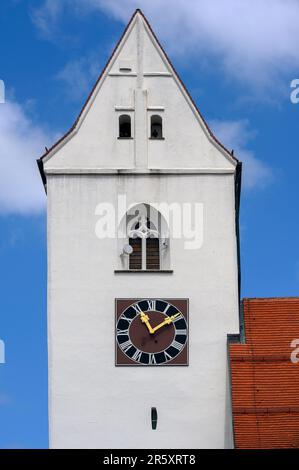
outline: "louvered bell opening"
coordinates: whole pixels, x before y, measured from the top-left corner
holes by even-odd
[[[160,268],[159,244],[159,239],[157,238],[147,238],[146,241],[146,269],[151,270],[159,270]]]
[[[129,243],[132,247],[133,248],[133,252],[129,257],[129,269],[135,270],[142,269],[142,242],[141,238],[129,238]]]

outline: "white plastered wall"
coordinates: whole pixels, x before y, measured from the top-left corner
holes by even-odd
[[[195,447],[221,448],[227,445],[228,424],[231,420],[227,399],[227,366],[226,341],[227,333],[238,333],[238,307],[235,223],[232,208],[234,203],[233,176],[213,175],[155,177],[139,176],[53,176],[48,179],[49,309],[49,370],[50,438],[52,447],[155,448],[190,448]],[[129,205],[139,200],[140,190],[146,203],[162,200],[185,202],[201,202],[204,207],[204,242],[199,250],[185,250],[183,240],[170,239],[173,274],[115,274],[117,250],[117,239],[99,240],[95,234],[95,226],[98,219],[93,212],[100,201],[110,201],[117,205],[117,194],[125,193]],[[184,297],[190,300],[190,362],[188,367],[114,367],[114,298],[161,297],[165,298]],[[157,431],[151,431],[150,410],[152,406],[157,406],[159,418]]]

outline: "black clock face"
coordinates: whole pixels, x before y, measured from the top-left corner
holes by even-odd
[[[117,365],[142,365],[147,366],[170,365],[188,365],[187,345],[188,337],[188,301],[185,299],[175,299],[171,300],[165,299],[118,299],[116,306],[116,331]]]

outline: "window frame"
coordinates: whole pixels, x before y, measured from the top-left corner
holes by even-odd
[[[133,139],[133,134],[132,115],[127,112],[123,112],[118,114],[118,118],[117,122],[118,126],[118,140],[129,140]],[[121,136],[121,124],[120,122],[123,117],[129,118],[130,122],[130,136]]]
[[[136,222],[135,228],[131,228],[128,234],[128,241],[132,238],[141,238],[141,270],[148,271],[155,269],[156,270],[160,270],[161,264],[161,238],[159,232],[154,225],[154,228],[148,227],[148,221],[150,225],[154,223],[148,218],[148,214],[141,213],[139,220]],[[155,235],[152,237],[158,239],[158,254],[159,268],[148,269],[147,265],[147,261],[148,251],[147,242],[148,238],[151,238],[151,235]],[[130,265],[131,255],[129,255],[129,267]],[[140,226],[136,229],[136,225]],[[133,236],[136,235],[136,237]]]
[[[164,121],[163,117],[159,114],[155,113],[151,113],[150,115],[149,124],[149,139],[152,140],[157,140],[157,141],[161,140],[165,140],[164,133]],[[159,137],[153,137],[152,132],[152,126],[156,124],[152,122],[154,118],[159,118],[159,119],[161,122],[161,136]]]
[[[173,273],[171,266],[170,239],[169,224],[163,213],[159,211],[156,207],[148,203],[138,203],[132,205],[123,213],[118,226],[118,240],[117,244],[118,260],[116,269],[113,271],[116,273]],[[124,247],[130,244],[131,230],[135,228],[141,213],[147,216],[151,221],[150,229],[154,229],[157,228],[156,233],[158,240],[159,269],[156,269],[157,265],[152,268],[147,269],[146,262],[147,254],[146,249],[147,237],[140,241],[143,246],[143,256],[141,264],[141,269],[130,268],[130,255],[124,251]],[[151,236],[153,239],[154,235],[152,232]]]

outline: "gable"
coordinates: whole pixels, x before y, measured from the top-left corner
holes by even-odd
[[[45,173],[56,172],[94,172],[122,170],[136,172],[143,171],[171,171],[234,172],[237,162],[226,149],[215,139],[180,80],[142,13],[138,9],[133,16],[106,67],[97,82],[78,119],[70,131],[42,157]],[[119,117],[122,113],[131,117],[132,139],[119,139]],[[154,114],[161,117],[163,125],[163,139],[158,140],[151,139],[151,118]]]

